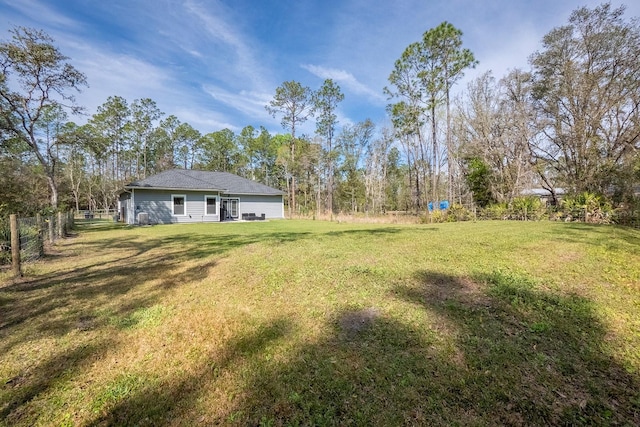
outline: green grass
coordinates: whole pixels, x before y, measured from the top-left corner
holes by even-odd
[[[98,222],[78,225],[77,235],[60,242],[43,261],[25,265],[25,277],[16,282],[0,271],[0,406],[0,425],[265,425],[640,425],[640,231],[617,227],[543,222],[490,222],[425,225],[352,224],[308,221],[276,221],[261,223],[175,225],[133,228]]]

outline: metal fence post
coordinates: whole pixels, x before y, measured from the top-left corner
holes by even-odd
[[[12,252],[12,269],[14,277],[22,277],[21,269],[20,248],[20,240],[18,222],[16,214],[11,214],[10,217],[11,248]]]

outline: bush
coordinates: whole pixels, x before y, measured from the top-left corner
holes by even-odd
[[[516,197],[512,202],[512,211],[513,219],[526,220],[539,220],[545,215],[545,207],[540,198],[533,196]]]
[[[617,224],[635,227],[640,227],[640,197],[635,197],[619,205],[612,213],[611,217],[613,222]]]
[[[510,210],[508,206],[504,203],[494,204],[490,205],[481,211],[480,215],[483,219],[500,220],[505,220],[510,218]]]
[[[468,209],[463,206],[459,204],[454,204],[448,209],[446,218],[447,222],[452,222],[467,221],[473,219],[473,214]]]
[[[610,223],[613,211],[611,204],[601,196],[588,192],[584,192],[573,196],[566,197],[562,202],[562,210],[567,221],[576,220],[581,220],[590,223],[595,223],[606,224]]]
[[[420,223],[424,224],[427,223],[441,223],[446,222],[446,212],[441,210],[432,210],[434,211],[430,211],[428,214],[420,216]]]

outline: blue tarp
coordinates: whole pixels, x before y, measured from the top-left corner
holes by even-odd
[[[441,210],[445,210],[449,208],[449,202],[448,200],[444,200],[439,202],[439,209]],[[433,202],[429,202],[428,205],[428,209],[429,211],[433,211]]]

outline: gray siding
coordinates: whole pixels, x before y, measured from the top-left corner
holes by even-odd
[[[249,195],[224,195],[220,196],[214,192],[201,191],[159,190],[135,189],[129,201],[124,203],[129,204],[127,223],[137,225],[139,212],[144,212],[148,214],[150,223],[157,224],[201,222],[219,222],[220,198],[239,198],[239,218],[242,218],[242,213],[254,213],[258,216],[264,213],[266,219],[284,219],[283,202],[283,196]],[[185,196],[185,215],[173,215],[173,209],[172,196],[181,195]],[[205,215],[206,210],[205,203],[205,196],[218,196],[216,204],[216,215]]]
[[[136,190],[134,194],[134,200],[136,215],[136,224],[138,221],[138,213],[143,212],[148,213],[150,222],[162,224],[173,223],[206,222],[214,222],[219,221],[219,197],[216,206],[216,215],[206,215],[205,202],[205,196],[217,196],[217,194],[212,192],[165,191],[161,190]],[[174,215],[172,196],[185,196],[184,215]]]
[[[280,219],[284,218],[283,205],[283,196],[279,195],[275,196],[257,195],[224,195],[221,197],[237,198],[241,201],[239,203],[240,219],[243,212],[244,213],[253,213],[259,216],[264,213],[266,219]]]

